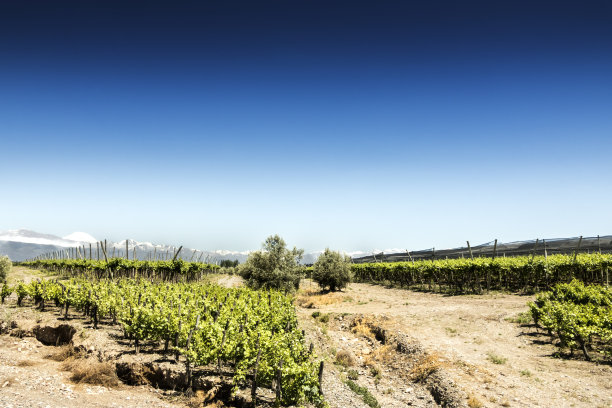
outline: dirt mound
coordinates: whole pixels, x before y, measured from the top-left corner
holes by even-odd
[[[32,331],[37,340],[46,345],[50,345],[57,346],[67,344],[71,342],[73,337],[77,330],[73,326],[66,324],[61,324],[55,327],[51,326],[42,326],[38,325],[34,327]]]
[[[130,362],[118,362],[116,365],[117,374],[121,381],[129,385],[151,385],[158,388],[169,389],[183,389],[187,381],[185,370],[180,366],[167,363],[162,363],[148,362],[144,363]]]
[[[350,321],[349,326],[352,332],[380,342],[381,346],[377,349],[366,359],[366,363],[379,364],[396,369],[402,376],[410,378],[414,382],[423,384],[427,389],[437,404],[443,407],[454,408],[466,407],[466,402],[467,395],[458,387],[445,370],[445,364],[436,353],[428,353],[419,341],[401,332],[388,328],[385,324],[389,319],[365,315],[357,315]]]

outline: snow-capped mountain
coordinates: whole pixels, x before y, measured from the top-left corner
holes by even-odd
[[[96,238],[85,232],[75,232],[63,237],[23,229],[0,232],[0,255],[8,255],[13,261],[20,261],[32,258],[47,253],[51,253],[79,247],[81,253],[88,257],[103,259],[103,254]],[[149,259],[171,259],[174,255],[178,248],[172,245],[156,244],[128,239],[127,244],[128,256],[131,260],[135,257],[142,260]],[[245,262],[251,251],[239,251],[221,250],[205,251],[187,248],[183,248],[177,257],[186,260],[198,260],[204,262],[218,262],[222,260],[237,260],[241,263]],[[106,242],[107,257],[126,257],[126,239],[118,242]],[[306,252],[301,260],[302,264],[313,264],[323,251]],[[359,251],[345,253],[350,256],[355,257],[372,254]],[[374,251],[378,253],[382,251]]]
[[[68,235],[62,238],[65,240],[80,242],[89,243],[94,243],[98,240],[89,234],[84,232],[75,232],[73,233]]]
[[[43,245],[50,245],[62,247],[73,247],[83,243],[96,242],[97,240],[90,235],[82,232],[75,232],[63,238],[49,234],[44,234],[29,230],[23,229],[11,230],[0,232],[0,242],[14,242]]]
[[[64,237],[40,233],[25,229],[0,231],[0,255],[8,255],[13,261],[20,261],[32,258],[47,253],[55,253],[78,247],[81,254],[95,259],[104,257],[98,240],[86,232],[75,232]],[[106,241],[107,257],[126,257],[126,240],[128,256],[131,260],[135,257],[142,260],[147,259],[171,259],[179,248],[175,246],[162,244],[154,244],[150,242],[141,242],[131,239],[115,242]],[[224,259],[237,260],[242,263],[247,259],[249,251],[240,252],[223,250],[209,251],[204,251],[186,248],[182,248],[178,257],[184,260],[198,260],[204,262],[217,262]]]
[[[45,253],[64,250],[70,248],[84,245],[92,242],[96,243],[96,239],[90,235],[82,232],[75,232],[63,238],[49,234],[44,234],[29,230],[23,229],[0,232],[0,255],[7,255],[13,260],[19,261]]]

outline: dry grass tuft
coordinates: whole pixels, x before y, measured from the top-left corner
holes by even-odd
[[[60,347],[56,347],[54,351],[46,356],[45,358],[60,362],[62,362],[61,368],[72,373],[70,379],[76,383],[84,383],[109,387],[117,387],[120,383],[119,378],[117,377],[115,365],[110,362],[101,362],[96,359],[91,358],[87,358],[87,353],[83,350],[77,349],[68,345]]]
[[[368,355],[364,361],[366,365],[371,366],[375,366],[376,362],[384,364],[389,364],[393,358],[395,354],[395,350],[393,346],[389,344],[376,348],[372,353]]]
[[[363,336],[373,340],[376,337],[372,329],[374,322],[372,318],[368,317],[359,317],[354,320],[351,330],[355,334]]]
[[[66,361],[70,359],[79,358],[85,358],[87,352],[80,350],[78,350],[73,347],[69,345],[65,345],[60,347],[56,347],[51,353],[45,356],[45,358],[55,361],[62,362]]]
[[[467,403],[469,408],[481,408],[484,406],[482,402],[476,398],[473,394],[470,394],[468,398]]]
[[[351,367],[355,365],[355,358],[353,354],[349,351],[345,350],[339,350],[336,354],[335,362],[340,365],[344,366],[345,367]]]
[[[72,359],[65,361],[62,365],[62,369],[72,372],[71,380],[77,383],[85,383],[93,385],[99,385],[109,387],[117,387],[120,383],[116,373],[115,365],[110,362],[100,362],[94,359]]]
[[[345,296],[341,294],[336,292],[324,293],[311,289],[307,289],[300,292],[296,299],[297,303],[300,307],[309,308],[319,308],[322,306],[328,305],[345,301],[350,301],[346,299],[351,299],[350,296]]]
[[[445,365],[445,363],[440,360],[439,354],[435,353],[427,353],[422,356],[416,363],[410,371],[410,375],[411,379],[415,382],[424,382],[427,378]]]
[[[39,363],[31,360],[22,360],[15,364],[19,367],[29,367],[34,366],[38,364]]]

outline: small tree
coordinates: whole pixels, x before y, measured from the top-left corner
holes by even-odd
[[[285,241],[279,235],[275,235],[267,238],[262,247],[263,250],[250,253],[246,262],[240,266],[240,273],[250,287],[256,288],[271,288],[286,291],[293,291],[299,288],[299,283],[302,276],[304,268],[299,263],[304,251],[295,247],[291,250],[287,249]]]
[[[12,263],[8,256],[0,256],[0,282],[5,282],[8,274],[10,272],[12,265]]]
[[[351,265],[351,258],[336,251],[332,251],[327,248],[319,257],[313,266],[312,278],[324,289],[329,288],[330,291],[335,291],[345,288],[352,280]]]
[[[229,268],[238,266],[239,262],[238,260],[229,260],[225,259],[227,260],[221,260],[219,266],[222,268],[228,267]]]

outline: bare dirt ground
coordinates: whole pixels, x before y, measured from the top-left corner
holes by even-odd
[[[70,373],[60,370],[61,363],[43,358],[50,346],[44,346],[34,338],[25,338],[21,339],[7,336],[0,336],[0,407],[12,408],[23,407],[133,407],[149,407],[166,408],[182,406],[165,401],[160,398],[160,391],[149,387],[137,387],[123,386],[112,388],[97,385],[75,384],[70,380]]]
[[[533,297],[508,294],[495,294],[475,296],[449,296],[353,283],[344,292],[319,296],[306,296],[301,302],[304,307],[297,309],[302,320],[310,318],[313,311],[348,318],[347,313],[373,316],[391,330],[403,332],[418,340],[430,354],[436,351],[446,371],[470,399],[469,406],[505,407],[612,407],[612,366],[572,359],[555,358],[557,348],[551,344],[548,337],[538,333],[532,325],[512,323],[518,314],[528,310],[526,304]],[[346,330],[330,328],[326,333],[331,342],[348,349],[358,357],[366,358],[362,343],[352,347],[353,340]],[[317,286],[307,282],[303,286],[305,290],[314,290]],[[400,391],[397,387],[387,394],[391,396]],[[415,388],[407,378],[405,387]],[[366,354],[372,352],[365,347]]]
[[[76,383],[71,379],[71,373],[62,369],[62,363],[47,358],[48,354],[53,354],[57,347],[44,345],[34,337],[20,337],[3,333],[0,337],[0,407],[10,408],[49,407],[144,407],[167,408],[185,406],[184,403],[175,404],[159,390],[146,386],[134,387],[120,384],[114,387]],[[44,324],[54,322],[54,317],[48,312],[38,312],[27,307],[18,312],[13,304],[0,307],[3,322],[15,317],[21,328],[28,330],[35,324]],[[87,340],[94,345],[97,340],[93,336]]]

